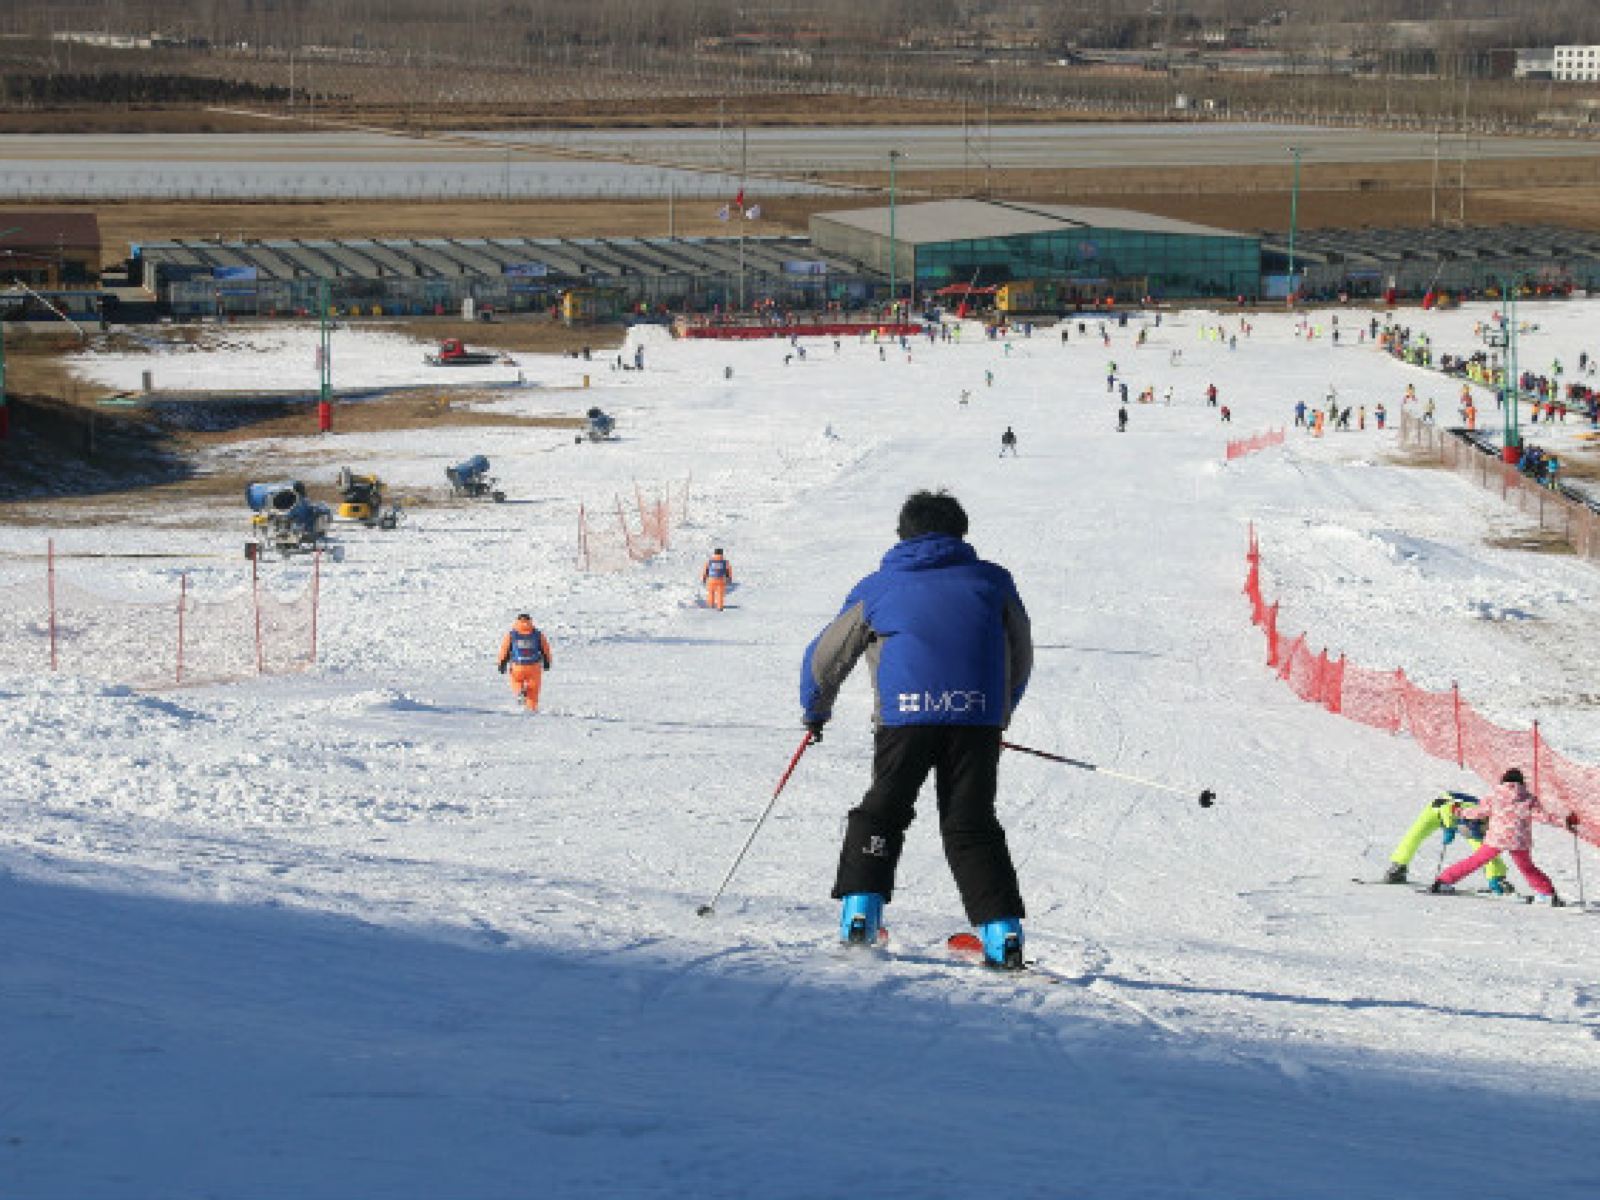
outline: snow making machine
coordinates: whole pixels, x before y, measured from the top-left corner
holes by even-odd
[[[367,527],[388,530],[398,527],[403,514],[400,504],[384,505],[384,482],[375,474],[356,475],[346,466],[339,471],[337,485],[341,500],[337,514],[339,519],[357,522]]]
[[[333,515],[328,505],[308,500],[301,481],[283,481],[267,483],[252,483],[246,487],[246,500],[254,514],[251,522],[255,540],[247,546],[247,556],[256,557],[269,549],[284,557],[313,551],[325,547]]]
[[[446,467],[446,474],[451,486],[453,496],[477,499],[488,498],[499,504],[505,500],[505,492],[496,488],[497,479],[489,475],[490,461],[486,456],[479,454],[454,466]]]
[[[576,437],[575,441],[580,444],[585,440],[597,442],[613,439],[615,435],[615,419],[605,413],[599,407],[590,407],[586,414],[587,424],[583,432]]]

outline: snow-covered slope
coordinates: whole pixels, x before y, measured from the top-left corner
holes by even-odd
[[[1260,1197],[1594,1195],[1587,1131],[1600,1115],[1600,951],[1591,914],[1361,886],[1435,789],[1479,782],[1395,739],[1301,703],[1268,671],[1241,592],[1250,522],[1285,625],[1367,664],[1461,691],[1505,725],[1540,724],[1564,754],[1600,763],[1593,709],[1600,571],[1571,557],[1492,548],[1523,520],[1454,475],[1399,466],[1393,428],[1306,438],[1224,465],[1226,438],[1288,424],[1295,399],[1399,404],[1407,382],[1450,412],[1458,386],[1354,344],[1296,338],[1291,317],[1258,317],[1235,351],[1198,333],[1234,315],[1171,314],[1136,348],[1132,328],[990,341],[968,325],[960,342],[899,349],[819,340],[786,366],[786,344],[679,345],[646,328],[647,371],[597,374],[588,393],[525,389],[498,403],[517,413],[612,411],[623,438],[597,446],[527,427],[345,437],[246,448],[323,487],[346,461],[410,488],[439,483],[444,464],[487,452],[511,502],[422,509],[395,533],[342,532],[347,557],[323,574],[322,663],[312,674],[156,693],[48,674],[0,676],[0,1196],[64,1198],[177,1196]],[[868,686],[852,679],[825,741],[808,751],[712,918],[695,917],[738,851],[801,737],[795,693],[800,650],[887,547],[905,494],[943,485],[962,498],[979,552],[1010,567],[1033,617],[1038,667],[1011,739],[1222,798],[1215,807],[1017,755],[1002,762],[1002,808],[1030,908],[1029,945],[1053,975],[1009,978],[946,963],[937,947],[961,920],[930,813],[912,828],[891,916],[892,958],[839,954],[829,890],[842,822],[869,772]],[[575,571],[577,507],[691,480],[688,520],[659,558],[615,575]],[[555,643],[543,713],[519,714],[492,658],[511,616],[526,607]],[[172,512],[118,529],[122,549],[235,554],[241,513]],[[1600,307],[1535,307],[1524,351],[1576,360]],[[102,529],[0,526],[6,579],[53,533],[66,553],[104,549]],[[713,544],[726,548],[740,582],[725,613],[696,606],[698,569]],[[336,383],[355,387],[397,351],[341,330]],[[1113,357],[1136,393],[1174,386],[1173,405],[1134,405],[1123,435],[1103,379]],[[1535,852],[1565,895],[1579,889],[1571,838],[1541,826]],[[1412,317],[1445,349],[1472,349],[1469,311]],[[172,566],[96,567],[95,586],[137,588]],[[260,378],[283,377],[300,341],[262,338]],[[572,384],[572,362],[528,358],[527,378]],[[1229,427],[1202,400],[1209,382],[1234,414]],[[1020,457],[997,457],[1005,426],[1017,429]]]

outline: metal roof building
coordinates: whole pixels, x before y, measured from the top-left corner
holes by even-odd
[[[1356,297],[1379,296],[1392,289],[1401,296],[1419,296],[1432,289],[1461,295],[1478,293],[1513,284],[1535,290],[1600,289],[1600,233],[1547,226],[1490,226],[1389,229],[1323,229],[1298,232],[1294,247],[1294,270],[1302,296],[1331,298],[1341,294]],[[1290,256],[1287,240],[1275,234],[1262,242],[1266,272],[1288,274]]]
[[[464,299],[510,312],[547,308],[561,292],[574,288],[609,289],[627,306],[692,311],[745,306],[768,300],[787,307],[821,307],[831,301],[864,301],[874,282],[854,263],[820,250],[804,237],[763,236],[739,238],[518,238],[175,240],[146,243],[133,248],[143,283],[178,315],[246,314],[279,315],[317,311],[319,288],[327,280],[331,304],[343,311],[416,315],[456,311]]]
[[[1072,285],[1076,299],[1256,295],[1260,285],[1260,237],[1132,211],[1092,207],[981,200],[951,200],[817,214],[809,222],[813,244],[821,251],[862,262],[875,271],[913,285],[919,295],[952,284],[992,285],[1021,280],[1053,281]]]

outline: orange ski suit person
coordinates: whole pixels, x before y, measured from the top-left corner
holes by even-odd
[[[513,690],[522,697],[529,712],[537,711],[543,672],[553,665],[549,640],[534,625],[529,614],[523,613],[518,615],[511,631],[504,636],[499,653],[498,668],[502,674],[508,673]]]
[[[702,581],[706,587],[706,601],[708,606],[720,610],[724,609],[727,586],[732,582],[731,566],[725,557],[722,548],[716,548],[702,571]]]

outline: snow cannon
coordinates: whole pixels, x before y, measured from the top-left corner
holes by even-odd
[[[486,456],[479,454],[454,466],[446,467],[445,472],[450,483],[453,496],[472,498],[491,498],[495,503],[504,502],[505,492],[495,489],[496,479],[489,476],[490,461]]]
[[[592,442],[608,440],[614,436],[615,419],[605,413],[599,407],[591,407],[586,412],[587,425],[584,432],[574,440],[579,443],[586,439]]]
[[[348,467],[340,468],[337,485],[341,500],[337,515],[339,519],[358,522],[370,528],[393,529],[399,525],[401,514],[399,504],[384,507],[384,485],[382,479],[374,474],[356,475]]]
[[[252,483],[246,487],[246,499],[252,511],[259,513],[286,513],[291,511],[306,498],[304,486],[299,480],[270,483]]]
[[[271,548],[284,557],[323,547],[332,521],[332,512],[328,505],[308,500],[301,481],[249,484],[246,490],[247,501],[255,512],[252,522],[255,538],[255,554]]]

